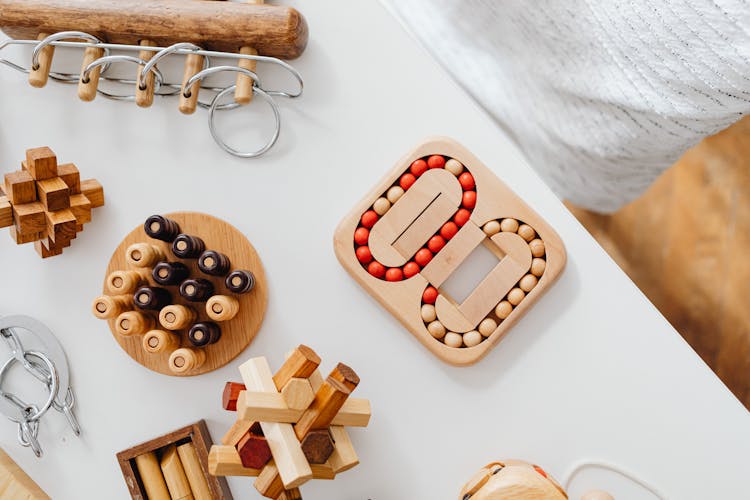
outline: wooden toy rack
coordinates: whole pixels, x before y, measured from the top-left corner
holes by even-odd
[[[222,445],[212,446],[209,455],[209,471],[216,476],[245,476],[256,477],[254,485],[263,496],[278,500],[301,499],[300,486],[311,479],[334,479],[337,475],[357,465],[359,461],[345,427],[351,426],[364,427],[368,425],[371,413],[369,401],[348,397],[359,383],[359,378],[351,368],[339,363],[324,381],[318,369],[321,359],[307,346],[301,345],[290,353],[281,368],[273,375],[265,358],[253,358],[239,366],[243,383],[227,382],[222,399],[224,409],[237,412],[237,420],[222,439]]]
[[[334,236],[335,252],[342,266],[425,346],[442,360],[455,365],[469,365],[481,359],[508,331],[560,274],[566,259],[564,247],[554,230],[471,153],[454,141],[446,138],[433,138],[424,142],[400,160],[386,176],[341,222]],[[442,286],[479,245],[483,245],[499,259],[494,268],[463,301],[454,300]]]
[[[267,305],[267,283],[260,258],[248,239],[231,225],[210,215],[191,212],[180,212],[153,216],[126,236],[114,252],[107,268],[102,295],[93,300],[92,313],[98,318],[107,320],[113,336],[123,349],[137,362],[150,369],[167,375],[190,376],[212,371],[228,363],[247,347],[260,329]]]
[[[33,46],[30,63],[27,68],[0,57],[0,63],[28,74],[29,83],[36,88],[45,86],[49,78],[65,83],[77,83],[79,99],[92,102],[97,94],[118,100],[132,100],[142,107],[151,107],[155,95],[179,97],[179,111],[191,115],[198,106],[208,109],[209,129],[215,141],[222,149],[236,156],[250,158],[262,155],[274,145],[280,133],[280,113],[274,97],[294,98],[301,96],[303,83],[300,73],[278,57],[290,59],[298,57],[306,47],[308,35],[307,24],[299,12],[289,7],[262,5],[262,1],[244,3],[204,0],[125,0],[114,2],[103,0],[0,0],[0,28],[13,39],[0,42],[0,50],[12,45]],[[272,108],[275,128],[267,143],[255,150],[243,151],[230,146],[215,129],[215,110],[229,109],[250,103],[253,97],[259,97]],[[264,87],[257,72],[258,62],[281,66],[297,84],[296,90],[277,90]],[[83,59],[80,74],[51,71],[55,47],[71,47],[81,50]],[[167,82],[156,64],[166,57],[184,56],[185,62],[182,82]],[[203,91],[212,93],[210,101],[198,101],[203,79],[218,73],[236,73],[236,83],[225,87],[203,87]],[[129,63],[137,66],[133,79],[110,77],[107,70],[116,63]],[[217,64],[217,59],[233,61],[234,65]],[[230,93],[234,96],[234,102],[223,102]],[[100,82],[107,82],[106,88],[100,88]],[[119,87],[130,87],[132,91],[124,91]]]
[[[4,183],[0,187],[0,228],[9,227],[11,236],[17,244],[34,243],[35,250],[43,258],[59,255],[67,248],[92,218],[92,209],[104,206],[104,194],[102,186],[95,179],[81,180],[79,171],[73,163],[58,164],[56,154],[48,146],[26,150],[26,158],[22,163],[22,169],[4,175]]]

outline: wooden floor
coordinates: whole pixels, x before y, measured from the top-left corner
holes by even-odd
[[[708,138],[688,152],[639,199],[612,215],[602,216],[568,205],[574,214],[746,407],[750,408],[750,116],[723,132]]]

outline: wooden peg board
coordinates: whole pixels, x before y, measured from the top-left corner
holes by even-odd
[[[142,345],[143,335],[123,336],[116,332],[114,318],[107,321],[115,339],[131,358],[147,368],[166,375],[189,376],[210,372],[227,364],[244,350],[251,342],[260,328],[266,310],[268,292],[266,279],[261,260],[251,243],[239,230],[224,221],[206,214],[190,212],[179,212],[163,215],[178,223],[183,233],[197,236],[204,240],[207,249],[215,250],[228,256],[231,262],[231,269],[247,269],[255,274],[255,286],[250,292],[237,295],[229,293],[224,284],[224,278],[204,274],[197,268],[197,259],[178,259],[172,252],[171,244],[147,237],[142,223],[125,237],[115,250],[106,271],[103,294],[108,295],[106,277],[115,271],[133,269],[126,261],[126,249],[134,243],[147,243],[159,246],[170,261],[180,261],[190,269],[190,276],[204,278],[212,282],[217,293],[232,295],[239,301],[240,308],[236,316],[228,321],[219,323],[222,330],[221,339],[216,343],[201,347],[193,347],[188,340],[186,330],[179,330],[180,347],[186,347],[205,352],[206,360],[200,367],[184,373],[175,373],[168,368],[170,352],[152,353],[145,351]],[[165,286],[172,294],[172,303],[193,307],[198,313],[197,321],[208,321],[204,302],[189,302],[181,297],[176,286]],[[142,311],[153,318],[158,329],[158,311]],[[159,286],[149,274],[149,285]]]
[[[334,236],[335,253],[345,269],[425,346],[443,361],[460,366],[473,364],[483,357],[531,307],[560,274],[566,262],[564,246],[555,231],[472,154],[452,139],[432,138],[424,142],[400,160],[386,176],[341,222]],[[500,261],[461,304],[454,301],[442,287],[447,280],[480,243],[494,254]]]

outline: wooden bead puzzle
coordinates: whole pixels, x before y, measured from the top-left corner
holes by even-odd
[[[11,236],[17,244],[34,243],[35,250],[43,258],[59,255],[67,248],[82,230],[85,224],[91,221],[93,209],[104,205],[104,195],[102,186],[94,179],[81,181],[77,167],[71,163],[58,165],[55,153],[48,146],[26,150],[26,158],[22,163],[22,169],[4,175],[4,182],[0,188],[0,228],[9,226]]]
[[[162,436],[117,453],[117,458],[131,497],[136,500],[168,500],[172,499],[193,500],[229,500],[233,498],[225,479],[211,475],[208,470],[208,453],[213,443],[205,422],[202,420],[191,425],[181,428]]]
[[[454,141],[446,138],[434,138],[424,142],[400,160],[390,172],[341,222],[334,236],[335,253],[345,269],[425,346],[442,360],[455,365],[469,365],[481,359],[554,281],[565,265],[566,255],[562,242],[554,230],[471,153]],[[443,287],[465,260],[481,244],[498,259],[497,264],[462,301],[454,300]]]
[[[226,222],[205,214],[182,212],[151,216],[140,226],[127,235],[115,251],[108,265],[102,295],[93,300],[92,311],[96,317],[107,320],[113,335],[122,348],[137,362],[159,373],[181,376],[199,375],[221,367],[233,359],[248,346],[261,326],[267,305],[267,286],[264,271],[258,254],[244,235]]]
[[[359,384],[359,376],[349,367],[340,362],[324,380],[318,369],[321,360],[313,350],[306,346],[301,345],[290,353],[281,368],[273,375],[265,358],[253,358],[239,366],[243,382],[227,382],[222,395],[222,404],[225,409],[237,412],[237,420],[222,439],[222,445],[212,446],[209,455],[209,471],[216,476],[256,476],[255,487],[264,497],[280,500],[301,499],[299,487],[311,479],[334,479],[336,475],[358,465],[358,459],[346,429],[350,426],[364,427],[368,425],[371,413],[370,401],[348,397]]]

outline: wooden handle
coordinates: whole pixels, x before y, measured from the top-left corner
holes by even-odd
[[[100,319],[114,319],[124,312],[132,309],[132,295],[122,295],[114,296],[102,295],[94,300],[92,307],[92,311],[95,316]]]
[[[40,51],[38,59],[38,68],[31,68],[29,75],[29,82],[31,86],[39,88],[44,87],[48,80],[54,53],[55,47],[49,44]],[[49,36],[49,33],[42,32],[35,38],[41,40]]]
[[[149,71],[147,75],[142,75],[143,65],[139,65],[136,82],[135,101],[138,106],[146,108],[151,106],[153,102],[155,89],[154,85],[155,77],[153,72]],[[140,50],[138,57],[147,62],[157,53],[149,50]],[[156,43],[150,40],[141,40],[138,45],[145,46],[157,46]]]
[[[10,37],[35,39],[40,32],[80,31],[101,34],[107,42],[136,45],[145,38],[165,47],[178,42],[191,42],[207,49],[232,52],[243,46],[253,46],[260,54],[288,59],[296,58],[304,51],[308,37],[308,28],[303,16],[291,7],[223,2],[173,0],[151,0],[146,4],[140,0],[13,0],[0,0],[0,27]]]
[[[96,47],[87,47],[84,52],[81,73],[81,77],[78,84],[78,95],[81,100],[88,102],[94,100],[96,96],[99,79],[102,67],[100,66],[95,67],[88,75],[88,80],[84,81],[83,76],[84,69],[90,64],[104,55],[104,50]]]
[[[234,297],[223,295],[214,295],[207,300],[206,307],[206,313],[213,321],[228,321],[235,317],[238,313],[240,308],[239,301]]]
[[[172,352],[169,359],[169,367],[172,372],[177,373],[185,373],[200,367],[206,361],[206,355],[204,351],[200,349],[180,348]]]
[[[186,56],[182,85],[180,95],[179,111],[185,114],[191,114],[195,111],[198,99],[201,81],[197,81],[191,88],[187,94],[185,87],[190,78],[203,69],[204,57],[196,54],[190,54]]]

